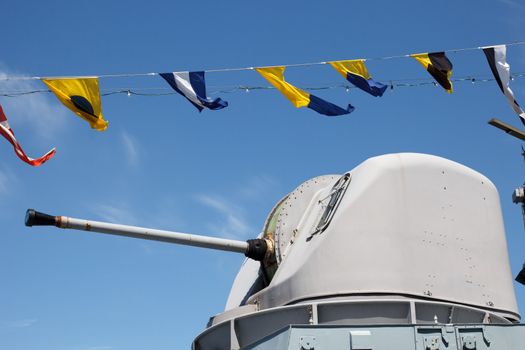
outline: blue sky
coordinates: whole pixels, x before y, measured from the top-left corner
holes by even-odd
[[[48,93],[0,99],[12,127],[28,154],[35,157],[56,146],[57,156],[39,168],[31,168],[17,159],[8,143],[0,139],[0,349],[106,350],[129,349],[189,349],[192,339],[205,327],[208,317],[221,311],[243,256],[188,247],[54,229],[23,227],[24,210],[31,207],[50,213],[240,239],[256,236],[274,203],[305,180],[318,175],[346,172],[371,156],[397,152],[432,153],[464,164],[490,177],[500,192],[513,273],[517,273],[525,260],[523,224],[519,207],[511,203],[510,193],[525,180],[520,142],[485,124],[493,116],[518,126],[519,122],[495,83],[456,82],[452,96],[433,86],[389,89],[383,98],[374,98],[356,90],[332,89],[315,93],[342,106],[352,102],[356,112],[344,117],[327,118],[307,109],[296,109],[275,91],[216,93],[232,85],[268,86],[264,80],[253,71],[207,74],[208,89],[212,97],[220,96],[231,104],[226,110],[199,112],[179,95],[152,97],[114,95],[101,98],[104,116],[110,123],[106,133],[95,132]],[[446,1],[426,6],[419,1],[392,2],[322,1],[268,1],[254,5],[241,1],[159,2],[111,1],[70,2],[62,1],[8,2],[3,7],[0,71],[2,75],[56,76],[156,72],[285,64],[366,57],[376,57],[496,44],[524,40],[525,3],[510,0]],[[375,80],[428,79],[427,73],[412,59],[369,61],[368,67]],[[287,70],[287,79],[299,86],[330,86],[344,82],[328,65]],[[491,76],[482,51],[470,51],[448,55],[454,65],[454,76]],[[167,88],[161,77],[100,79],[102,92],[117,88]],[[507,56],[513,72],[525,72],[525,46],[509,47]],[[0,83],[0,90],[44,88],[41,82]],[[525,77],[511,82],[517,100],[525,104]],[[515,286],[521,310],[525,310],[525,286]]]

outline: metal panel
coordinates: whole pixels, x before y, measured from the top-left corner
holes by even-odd
[[[416,350],[458,350],[457,345],[455,333],[455,328],[452,326],[436,326],[432,327],[429,326],[425,327],[416,327]]]
[[[351,330],[350,333],[350,350],[373,350],[372,341],[372,336],[370,330]]]
[[[464,327],[458,327],[457,332],[457,338],[460,349],[467,350],[488,350],[492,349],[497,346],[498,350],[501,349],[506,349],[506,343],[502,342],[498,342],[498,344],[491,344],[494,340],[489,336],[490,332],[483,326],[466,326]]]
[[[482,323],[485,317],[485,313],[480,311],[454,306],[452,312],[451,323],[455,324],[459,324],[470,323],[470,324],[477,323]]]
[[[427,324],[444,323],[451,323],[451,319],[452,311],[453,306],[444,304],[422,303],[416,303],[416,317],[417,323]]]
[[[315,339],[313,350],[330,350],[334,349],[363,350],[414,350],[414,328],[409,326],[401,328],[393,326],[391,327],[351,327],[329,326],[291,326],[290,328],[269,336],[257,343],[247,347],[246,350],[301,350],[301,339]]]
[[[410,304],[407,302],[372,301],[374,302],[344,303],[330,303],[318,305],[318,324],[346,325],[365,324],[408,324],[410,319]]]
[[[242,317],[235,320],[235,329],[240,346],[243,348],[252,343],[278,330],[288,326],[291,324],[308,324],[311,317],[311,306],[297,306],[295,307],[290,307],[264,312],[260,312],[246,317]]]

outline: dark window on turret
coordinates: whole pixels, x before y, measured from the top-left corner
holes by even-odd
[[[310,237],[316,234],[323,232],[328,226],[341,200],[344,195],[349,184],[351,180],[351,176],[350,173],[346,173],[335,183],[329,195],[325,198],[319,201],[321,205],[324,201],[327,201],[326,207],[317,226],[315,230]]]

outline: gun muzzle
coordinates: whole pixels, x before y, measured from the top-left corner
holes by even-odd
[[[57,226],[57,218],[56,216],[52,216],[44,213],[39,212],[33,209],[28,209],[26,212],[25,221],[25,225],[29,227],[34,226]]]

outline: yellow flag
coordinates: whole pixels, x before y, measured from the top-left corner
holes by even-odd
[[[298,108],[305,107],[309,106],[310,100],[310,94],[290,84],[284,80],[284,76],[285,66],[279,66],[277,67],[272,67],[254,68],[260,74],[270,83],[278,90]]]
[[[81,79],[67,78],[61,79],[41,79],[63,104],[70,109],[76,114],[89,123],[91,127],[99,131],[104,131],[107,127],[109,123],[103,119],[101,107],[99,87],[97,78],[83,78]]]

